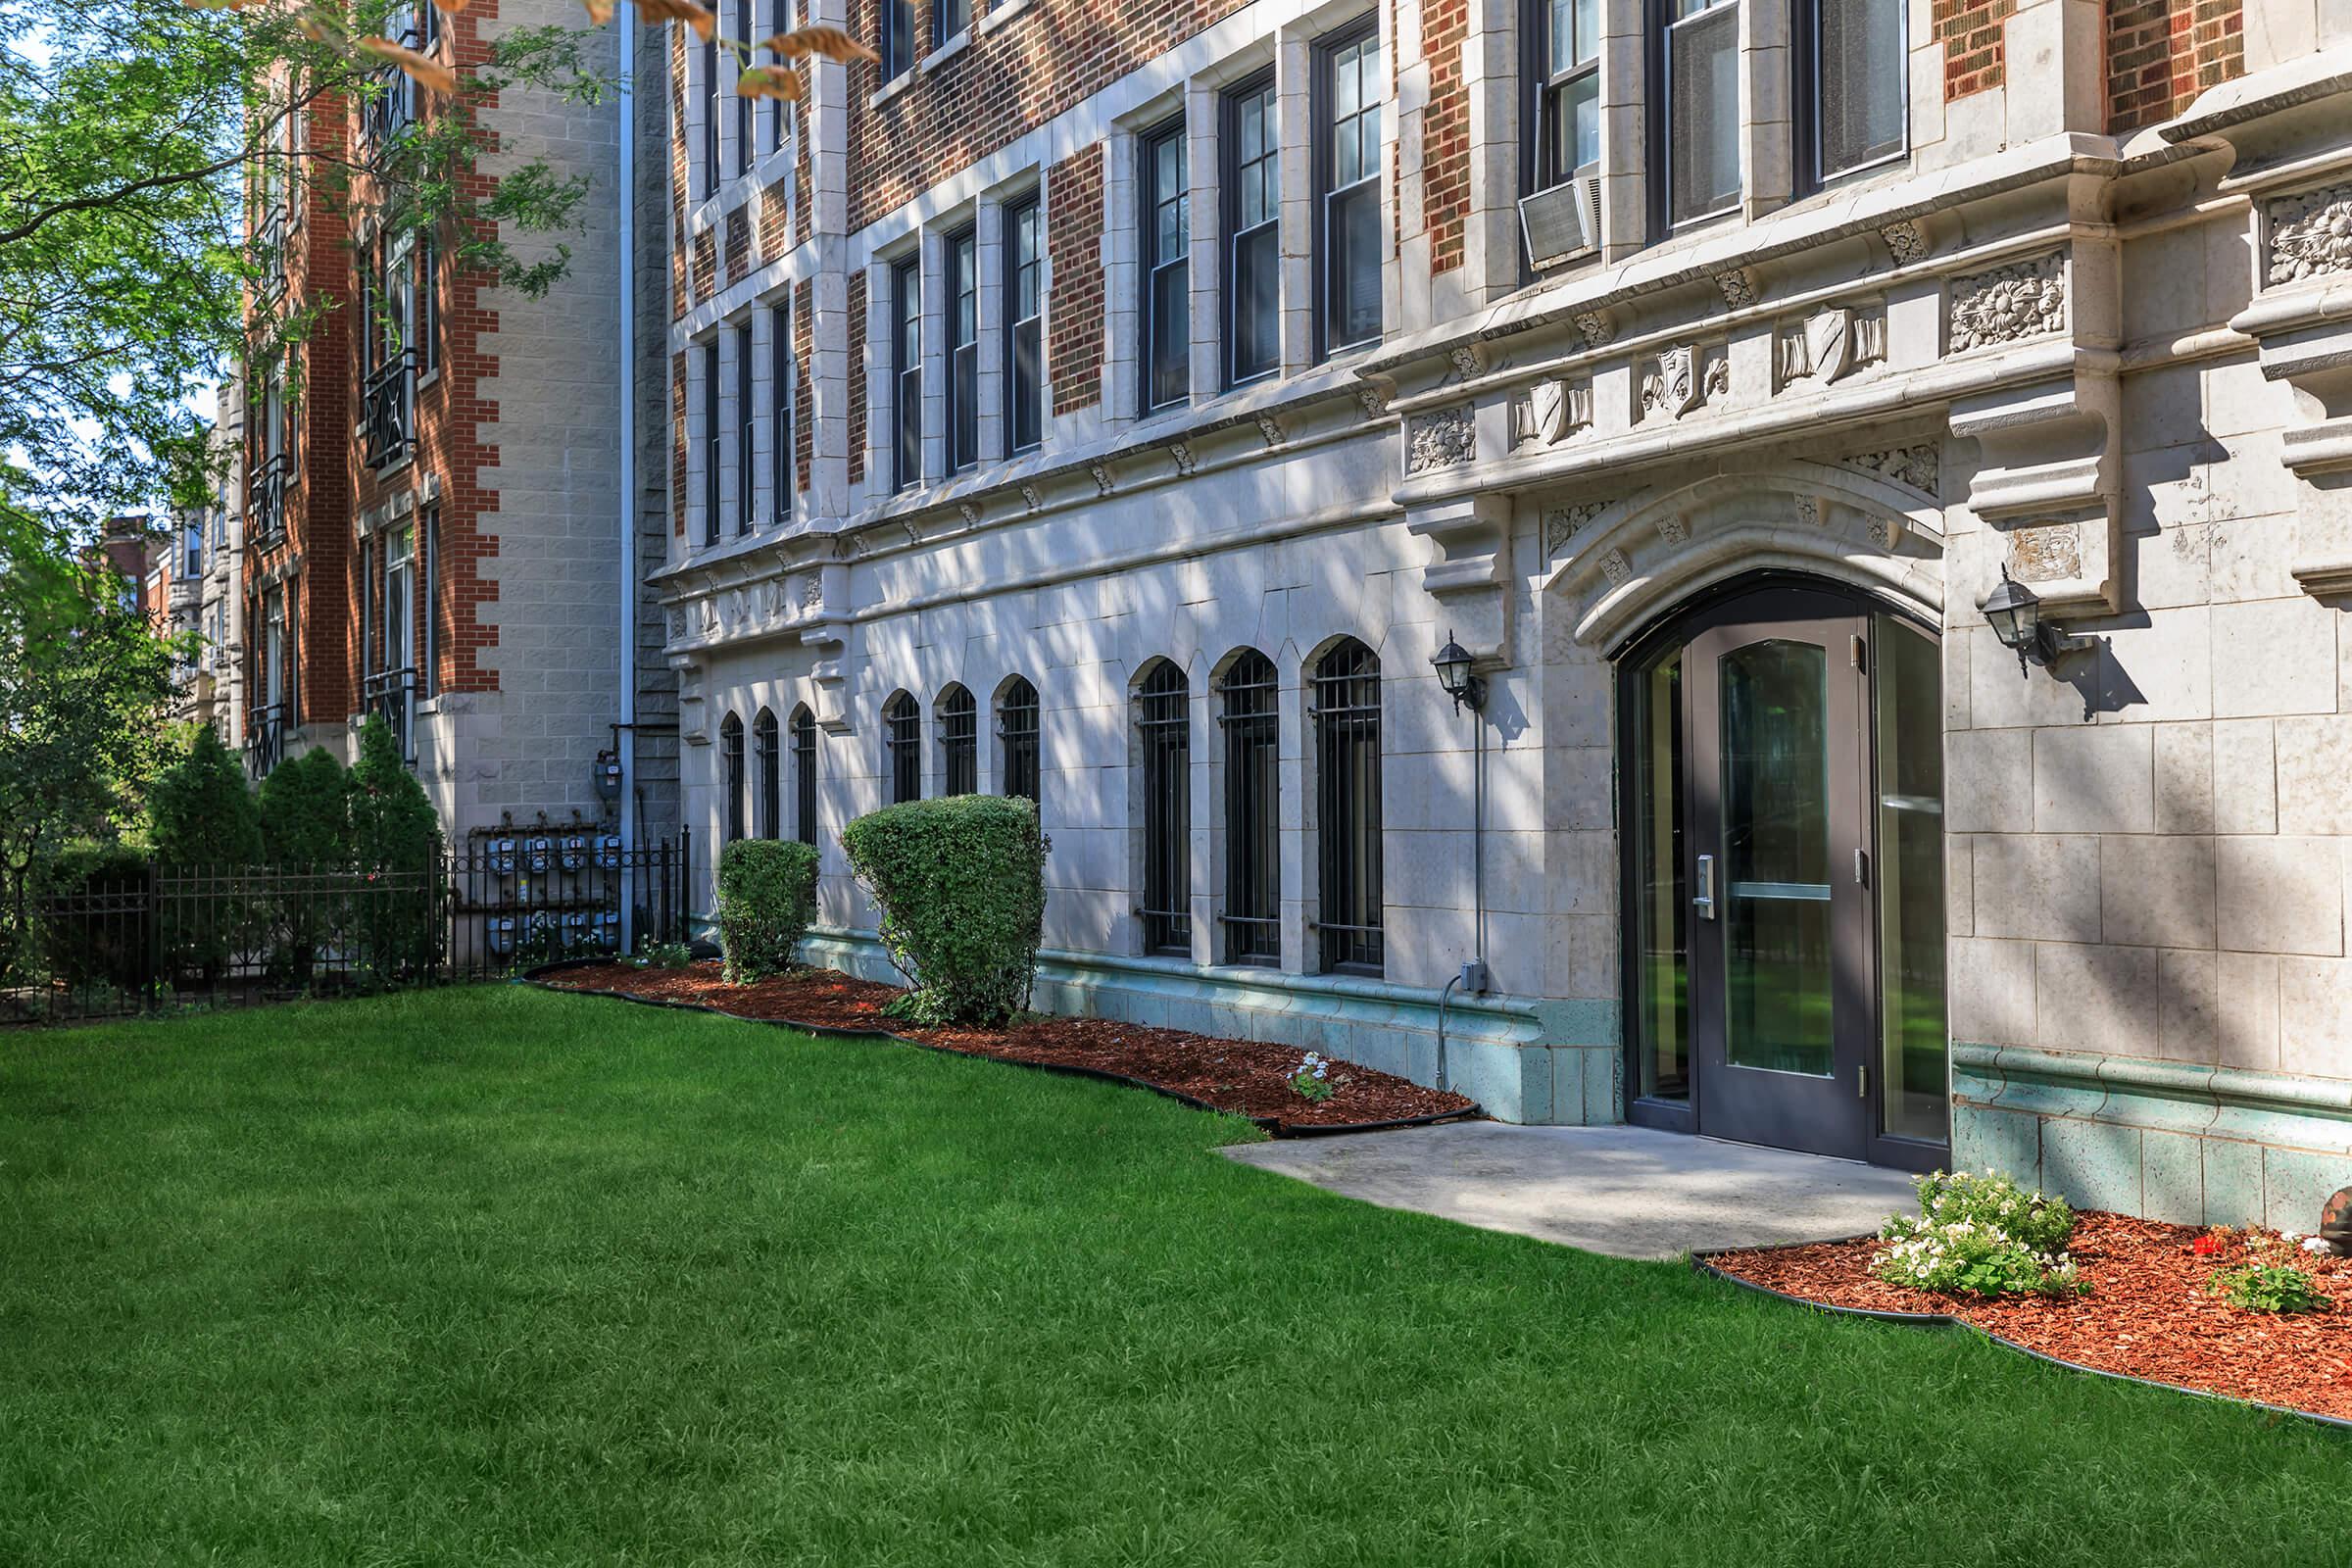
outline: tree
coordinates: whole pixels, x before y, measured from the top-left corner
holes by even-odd
[[[265,853],[273,874],[265,902],[267,922],[275,942],[272,970],[299,987],[310,983],[318,951],[332,943],[345,922],[350,862],[352,791],[349,772],[332,753],[316,747],[307,754],[281,761],[262,783],[259,800]]]
[[[212,725],[204,724],[193,732],[187,749],[166,766],[150,788],[147,805],[150,844],[157,859],[171,868],[223,869],[250,865],[262,859],[263,846],[259,808],[246,782],[242,766],[220,740]]]
[[[404,764],[390,730],[380,715],[371,714],[362,728],[360,760],[351,774],[353,846],[362,881],[355,886],[357,942],[365,963],[382,980],[407,975],[431,962],[438,952],[439,821],[420,784]]]

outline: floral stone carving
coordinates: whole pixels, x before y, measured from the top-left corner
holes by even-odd
[[[2063,257],[2054,252],[2046,256],[1994,269],[1954,281],[1949,314],[1951,350],[1955,353],[2064,330],[2066,321]]]
[[[2352,183],[2344,183],[2272,201],[2267,210],[2270,232],[2268,282],[2274,286],[2328,273],[2352,271]]]
[[[1471,462],[1475,457],[1475,427],[1471,409],[1467,405],[1415,416],[1408,421],[1406,465],[1407,474]]]

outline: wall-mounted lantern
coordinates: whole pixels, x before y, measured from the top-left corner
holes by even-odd
[[[2066,633],[2063,628],[2042,619],[2040,600],[2029,587],[2014,580],[2003,565],[2001,581],[1980,608],[2002,645],[2018,653],[2022,675],[2031,663],[2050,666],[2067,654],[2096,647],[2095,638]]]
[[[1465,706],[1475,712],[1483,710],[1487,689],[1485,678],[1473,672],[1473,657],[1457,643],[1449,630],[1446,642],[1432,659],[1443,691],[1454,701],[1457,713]]]

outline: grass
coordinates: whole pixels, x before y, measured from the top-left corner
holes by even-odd
[[[2038,1368],[1972,1339],[1815,1317],[1665,1265],[1627,1263],[1357,1204],[1214,1156],[1249,1129],[1141,1094],[990,1063],[514,988],[481,989],[0,1039],[0,1563],[108,1563],[1741,1564],[2342,1562],[2343,1437],[2226,1406]]]

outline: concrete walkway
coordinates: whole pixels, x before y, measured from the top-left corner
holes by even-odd
[[[1623,1126],[1573,1128],[1474,1122],[1387,1133],[1282,1141],[1227,1148],[1229,1157],[1380,1205],[1408,1209],[1628,1258],[1672,1259],[1691,1250],[1839,1238],[1875,1231],[1890,1212],[1915,1206],[1911,1180],[1903,1173],[1832,1158]]]

